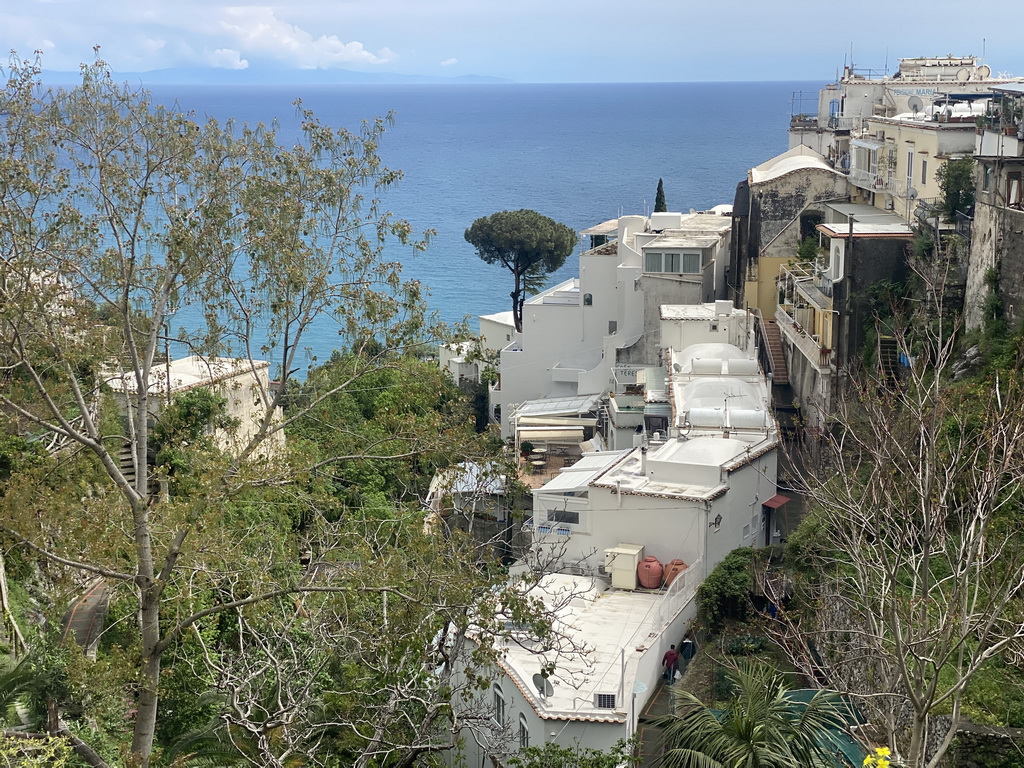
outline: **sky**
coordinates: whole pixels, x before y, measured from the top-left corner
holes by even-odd
[[[211,0],[4,0],[0,5],[0,37],[24,59],[41,50],[44,69],[74,72],[99,44],[102,58],[118,73],[171,68],[249,70],[249,76],[272,70],[334,69],[440,77],[482,75],[524,82],[609,82],[793,80],[830,81],[852,53],[856,67],[893,71],[898,57],[982,54],[994,73],[1024,74],[1024,46],[1019,45],[1024,12],[1015,2],[1002,6],[1001,16],[967,12],[962,0],[863,0],[855,4],[800,0],[733,0],[729,2],[660,0],[303,0],[274,5],[233,5]]]

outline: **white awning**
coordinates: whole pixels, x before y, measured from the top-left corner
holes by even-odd
[[[599,419],[591,417],[579,417],[529,416],[519,418],[516,423],[520,429],[526,426],[596,426]]]
[[[870,150],[875,151],[885,146],[884,142],[872,139],[852,139],[850,142],[851,146],[860,147]]]
[[[520,442],[526,440],[533,442],[538,440],[564,442],[581,442],[583,438],[583,428],[573,429],[563,429],[539,427],[521,427],[517,431]]]

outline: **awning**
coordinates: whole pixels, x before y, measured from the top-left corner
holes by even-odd
[[[598,418],[588,417],[568,417],[546,416],[531,416],[519,418],[516,422],[520,429],[527,426],[597,426],[598,422]]]
[[[869,150],[875,151],[885,146],[885,142],[872,139],[852,139],[850,143],[851,146],[865,148]]]
[[[525,440],[531,442],[539,440],[561,442],[581,442],[583,438],[583,429],[546,429],[542,427],[523,427],[516,431],[521,442]]]
[[[762,506],[768,507],[773,509],[777,509],[792,500],[788,496],[777,494],[762,504]]]

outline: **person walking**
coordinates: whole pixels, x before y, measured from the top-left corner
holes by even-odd
[[[662,661],[662,665],[665,669],[665,677],[669,685],[675,683],[675,676],[678,665],[679,654],[676,650],[674,643],[664,655]]]

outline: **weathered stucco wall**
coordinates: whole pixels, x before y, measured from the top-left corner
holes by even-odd
[[[999,280],[999,293],[1004,305],[1005,316],[1011,327],[1015,327],[1024,317],[1024,212],[986,204],[980,201],[976,206],[968,270],[965,303],[967,329],[979,329],[983,323],[983,306],[989,290],[985,280],[988,270],[993,267],[997,269]]]
[[[779,255],[774,240],[782,235],[794,250],[800,238],[799,226],[786,229],[788,225],[802,213],[806,207],[814,201],[834,200],[838,198],[845,198],[848,193],[849,184],[845,176],[821,169],[804,169],[791,172],[765,182],[751,184],[751,219],[756,213],[760,221],[757,246],[760,251],[772,245],[773,255]]]

